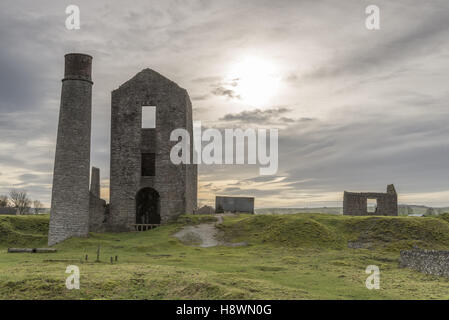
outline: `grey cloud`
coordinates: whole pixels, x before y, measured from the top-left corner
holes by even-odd
[[[245,179],[241,182],[271,182],[279,178],[278,177],[278,176],[267,175],[265,176],[258,176],[246,179]]]
[[[418,130],[413,126],[398,122],[385,120],[379,117],[376,122],[365,121],[358,124],[343,126],[333,126],[321,124],[316,128],[299,136],[291,137],[283,136],[279,139],[283,173],[288,177],[284,180],[293,188],[304,188],[317,189],[329,192],[341,192],[346,189],[359,190],[369,190],[374,184],[381,188],[388,183],[395,183],[401,192],[417,192],[424,189],[429,192],[446,190],[449,176],[440,170],[449,157],[449,143],[445,142],[444,137],[448,135],[449,131],[444,124],[447,120],[443,118],[439,121],[422,121]]]
[[[289,123],[295,122],[295,120],[291,118],[283,117],[282,117],[278,119],[282,122]]]
[[[3,50],[0,50],[0,95],[1,99],[0,104],[0,108],[1,112],[15,112],[33,108],[36,101],[38,101],[38,97],[35,86],[33,83],[33,78],[35,78],[29,68],[30,66],[28,62],[16,57],[11,56]]]
[[[227,193],[231,192],[234,192],[241,191],[241,188],[237,187],[230,187],[223,189],[222,193],[223,192]]]
[[[212,187],[214,185],[211,183],[206,183],[208,184],[204,184],[203,187],[206,188]]]
[[[233,90],[225,88],[220,86],[212,90],[211,93],[217,96],[223,96],[232,99],[241,99],[240,95],[236,94],[237,93]]]
[[[222,195],[237,196],[252,196],[258,198],[258,197],[271,196],[283,194],[281,190],[269,190],[253,188],[249,189],[231,188],[224,188],[226,189],[220,191],[221,196]]]
[[[210,77],[202,77],[193,79],[192,82],[199,83],[210,83],[210,84],[218,82],[221,80],[221,77],[217,76],[212,76]]]
[[[298,121],[302,122],[313,121],[318,120],[315,118],[305,117],[301,117]]]
[[[365,74],[369,71],[378,70],[381,68],[395,68],[395,63],[407,59],[412,60],[419,56],[432,54],[439,50],[444,50],[447,43],[447,35],[449,28],[447,21],[449,14],[449,7],[440,0],[430,13],[424,11],[419,22],[410,23],[410,19],[405,16],[387,19],[383,19],[383,26],[376,36],[371,33],[371,38],[374,39],[373,44],[367,41],[363,46],[358,46],[354,49],[344,54],[338,55],[324,66],[317,68],[303,77],[304,80],[311,79],[317,79],[321,80],[325,78],[349,75],[353,76]],[[389,7],[386,3],[383,7],[384,13]],[[402,23],[402,27],[398,27],[394,24],[398,22]],[[296,75],[289,78],[292,81],[296,80]],[[396,32],[388,32],[384,30],[392,29]]]
[[[434,0],[430,7],[419,1],[378,1],[381,8],[381,31],[370,33],[364,30],[364,6],[368,1],[349,1],[337,4],[333,1],[282,1],[274,5],[272,1],[136,1],[127,8],[119,1],[78,1],[82,12],[82,30],[72,32],[64,29],[65,3],[50,1],[29,2],[6,0],[0,3],[0,143],[15,145],[15,150],[0,150],[0,171],[4,174],[4,167],[12,167],[18,172],[17,177],[34,197],[49,203],[51,188],[47,183],[53,166],[54,146],[26,145],[33,140],[55,141],[64,53],[72,50],[94,54],[94,78],[92,152],[92,164],[100,167],[103,180],[109,176],[109,120],[110,92],[144,67],[154,68],[186,88],[192,95],[195,111],[195,120],[202,120],[205,114],[210,115],[207,125],[213,127],[245,123],[274,122],[286,127],[279,132],[279,174],[292,190],[301,193],[299,197],[315,197],[322,192],[340,192],[345,189],[383,190],[387,183],[395,182],[399,192],[422,192],[447,190],[448,131],[447,94],[447,49],[449,31],[447,21],[449,5],[446,0]],[[236,80],[223,83],[228,66],[236,59],[247,54],[260,55],[277,62],[287,70],[282,76],[282,85],[289,86],[290,101],[279,95],[277,104],[289,106],[289,112],[244,111],[237,113],[210,113],[218,95],[227,103],[242,103],[235,90]],[[258,166],[200,166],[200,181],[238,180],[246,185],[245,177],[255,177],[254,182],[271,183],[270,177],[257,179]],[[282,194],[282,190],[263,191],[254,189],[253,194],[260,197]],[[9,191],[10,184],[0,185],[0,194]],[[320,104],[332,110],[319,113]],[[241,190],[228,190],[237,196]],[[220,191],[210,186],[213,192]],[[334,94],[340,95],[338,102]]]
[[[207,100],[209,97],[209,95],[207,94],[203,95],[196,95],[192,96],[191,100],[192,99],[194,101],[200,101]]]
[[[39,178],[39,176],[34,174],[23,174],[19,176],[19,178],[20,180],[35,181]]]
[[[226,121],[236,121],[252,123],[257,122],[267,122],[271,120],[278,119],[280,115],[287,113],[291,111],[291,109],[284,107],[278,107],[280,108],[275,108],[263,110],[257,109],[249,111],[243,111],[239,113],[235,114],[227,114],[219,120]],[[281,120],[284,121],[286,120]]]

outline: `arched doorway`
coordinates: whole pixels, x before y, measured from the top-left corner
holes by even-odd
[[[147,187],[149,188],[144,188],[138,191],[136,198],[136,224],[160,224],[161,220],[160,213],[160,197],[158,192],[155,189]]]

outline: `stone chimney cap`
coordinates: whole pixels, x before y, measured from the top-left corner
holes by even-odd
[[[91,78],[92,68],[92,56],[86,54],[78,53],[69,53],[65,55],[65,66],[64,79],[61,81],[70,80],[80,80],[87,81],[93,83]]]

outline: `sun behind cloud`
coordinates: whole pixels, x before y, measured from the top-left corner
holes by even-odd
[[[271,99],[275,97],[280,85],[280,78],[275,64],[266,59],[254,56],[249,56],[239,60],[230,67],[229,72],[226,78],[227,87],[235,92],[236,96],[238,96],[242,103],[254,107],[263,107],[269,105],[271,101]]]

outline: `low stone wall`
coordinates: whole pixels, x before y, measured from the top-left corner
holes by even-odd
[[[436,275],[441,276],[449,276],[449,251],[428,250],[415,249],[411,250],[405,250],[400,252],[400,267],[405,267],[419,271],[428,274]]]

